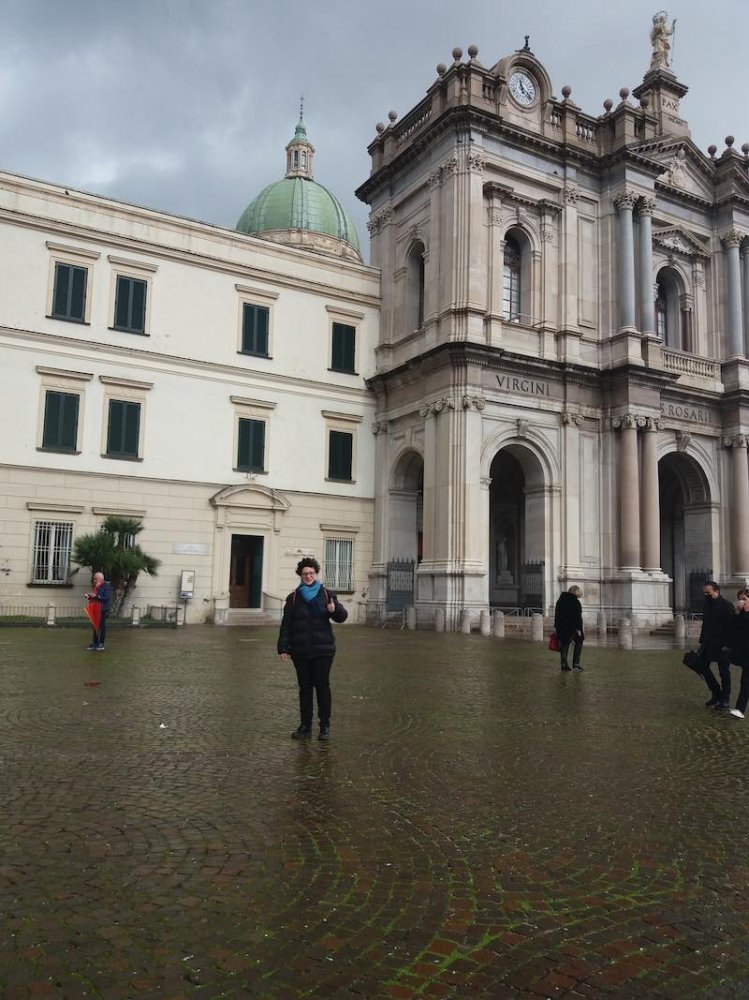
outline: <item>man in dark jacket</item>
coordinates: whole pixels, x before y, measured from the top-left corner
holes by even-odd
[[[313,691],[316,691],[320,729],[319,740],[328,741],[331,710],[331,696],[329,677],[336,649],[331,622],[342,623],[347,619],[347,612],[334,593],[328,591],[317,578],[320,568],[319,563],[311,557],[305,557],[297,565],[296,572],[302,583],[286,598],[276,650],[283,660],[292,659],[296,670],[299,688],[300,726],[291,734],[294,740],[310,736],[313,712]]]
[[[566,671],[573,669],[582,671],[581,660],[581,653],[584,640],[582,612],[582,607],[579,599],[582,595],[582,590],[577,586],[572,585],[567,592],[562,592],[555,605],[554,627],[560,646],[561,670]],[[571,643],[573,644],[573,661],[571,669],[568,660],[568,650]]]
[[[705,681],[711,693],[711,697],[705,706],[727,711],[730,707],[731,682],[729,653],[727,649],[731,644],[733,621],[735,613],[733,604],[721,596],[720,588],[715,581],[709,581],[703,587],[704,599],[702,627],[699,640],[700,644],[699,652],[700,656],[698,671]],[[719,685],[710,667],[711,662],[717,662],[720,679]]]
[[[106,581],[103,572],[96,572],[93,577],[94,591],[85,595],[89,602],[98,604],[100,611],[99,627],[94,629],[92,641],[87,648],[94,651],[104,651],[105,647],[107,617],[111,609],[112,599],[112,588],[110,583]]]

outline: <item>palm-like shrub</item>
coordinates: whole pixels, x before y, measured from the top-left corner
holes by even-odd
[[[140,573],[144,572],[151,576],[156,576],[161,561],[144,552],[136,542],[137,537],[144,527],[139,519],[112,515],[106,518],[100,530],[80,537],[75,541],[72,560],[80,566],[89,567],[93,573],[100,570],[110,582],[113,590],[112,613],[116,615],[121,613],[133,589]]]

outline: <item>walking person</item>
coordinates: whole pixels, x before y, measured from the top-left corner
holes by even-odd
[[[110,583],[106,581],[103,572],[95,572],[93,578],[94,590],[84,595],[90,603],[98,606],[98,627],[94,626],[92,641],[87,648],[94,651],[101,651],[105,650],[106,626],[107,617],[111,609],[112,597],[112,588]]]
[[[331,695],[329,677],[336,649],[331,622],[343,623],[349,615],[334,593],[327,591],[318,578],[320,567],[315,558],[305,557],[297,564],[296,571],[302,582],[286,599],[278,638],[277,651],[283,661],[291,659],[295,666],[299,688],[300,726],[290,735],[295,739],[311,736],[313,713],[313,689],[316,694],[319,724],[319,740],[327,741],[330,737]]]
[[[720,586],[714,581],[707,581],[703,587],[704,600],[703,611],[703,621],[699,639],[699,663],[696,671],[702,676],[711,693],[710,699],[705,703],[707,707],[714,707],[718,710],[730,710],[731,679],[730,674],[730,661],[726,650],[730,645],[735,614],[733,605],[721,595]],[[715,677],[709,665],[715,661],[718,667],[720,683]]]
[[[582,672],[581,655],[584,639],[581,598],[583,593],[580,587],[573,585],[566,591],[561,593],[555,605],[554,627],[560,646],[561,671],[567,671],[574,669]],[[568,660],[568,651],[571,644],[573,645],[572,668]]]
[[[731,623],[728,653],[731,663],[741,667],[742,672],[740,688],[735,707],[729,713],[736,718],[744,719],[749,701],[749,591],[743,589],[738,591],[737,598],[737,611]]]

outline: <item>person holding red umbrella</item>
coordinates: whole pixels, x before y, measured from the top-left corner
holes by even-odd
[[[93,651],[103,651],[105,647],[106,625],[107,616],[111,608],[112,596],[112,588],[110,583],[106,581],[103,572],[96,572],[93,577],[94,588],[92,592],[84,594],[89,603],[85,606],[85,611],[91,622],[93,630],[93,638],[87,649]]]

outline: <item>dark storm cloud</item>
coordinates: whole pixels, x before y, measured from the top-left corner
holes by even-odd
[[[315,178],[336,193],[353,216],[365,245],[367,211],[352,194],[370,171],[366,146],[391,107],[403,115],[433,83],[437,61],[449,62],[453,45],[479,44],[479,58],[488,66],[523,43],[523,35],[530,32],[532,49],[548,68],[557,94],[565,82],[573,85],[573,98],[588,113],[598,114],[602,99],[639,82],[649,63],[648,31],[655,5],[638,0],[616,8],[596,3],[538,1],[532,7],[485,0],[462,5],[444,0],[383,0],[377,4],[348,0],[204,0],[66,0],[3,0],[0,45],[0,168],[232,227],[248,201],[284,172],[284,146],[294,132],[301,92],[305,93],[305,121],[317,151]],[[691,90],[682,107],[698,144],[718,143],[728,131],[744,141],[743,73],[749,6],[734,0],[708,7],[685,0],[677,8],[676,71]]]

